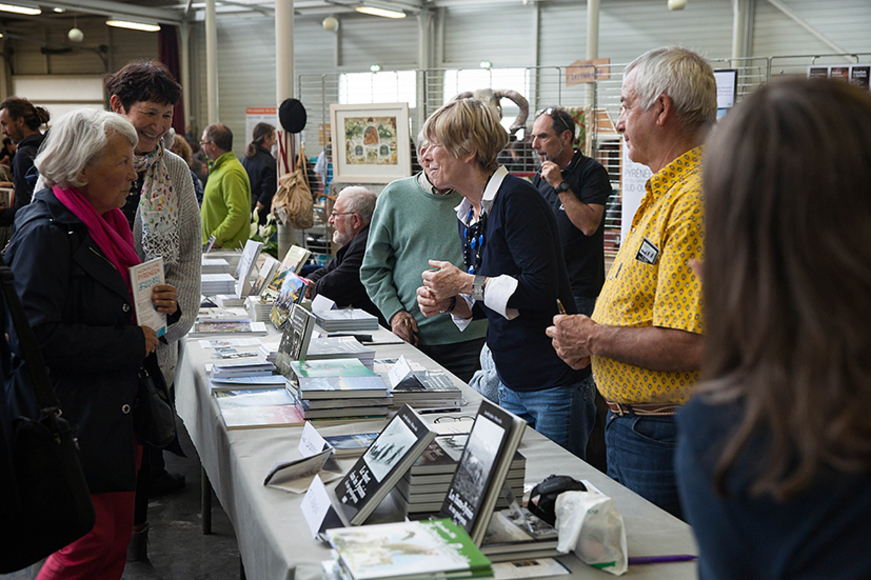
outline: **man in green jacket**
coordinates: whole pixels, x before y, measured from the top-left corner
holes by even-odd
[[[214,235],[216,239],[214,246],[229,249],[241,249],[249,237],[250,225],[251,189],[247,172],[232,152],[233,138],[232,130],[222,124],[211,124],[204,129],[200,145],[204,153],[212,161],[204,193],[201,211],[203,244]]]

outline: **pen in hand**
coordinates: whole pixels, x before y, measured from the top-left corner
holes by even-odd
[[[567,315],[567,313],[559,298],[557,298],[557,304],[559,312],[559,314],[563,315]]]

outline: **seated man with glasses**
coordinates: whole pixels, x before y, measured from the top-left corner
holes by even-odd
[[[341,247],[334,258],[325,266],[313,272],[307,279],[310,283],[306,291],[306,297],[313,298],[320,294],[334,301],[337,306],[360,308],[378,317],[381,325],[388,326],[379,310],[370,299],[360,279],[360,268],[362,264],[368,239],[369,228],[376,202],[376,196],[363,187],[354,186],[345,188],[339,193],[328,221],[334,227],[333,242]]]

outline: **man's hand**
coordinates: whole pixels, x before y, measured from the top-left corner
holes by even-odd
[[[303,278],[301,279],[306,283],[305,286],[304,298],[311,299],[312,290],[314,285],[309,279]]]
[[[551,187],[556,188],[563,180],[561,171],[558,165],[552,161],[543,161],[541,167],[541,176]]]
[[[178,295],[175,287],[168,284],[157,284],[152,289],[152,301],[157,311],[169,315],[173,315],[178,309]]]
[[[473,276],[464,272],[455,266],[451,262],[434,260],[429,260],[429,265],[437,269],[423,271],[422,276],[424,285],[429,292],[429,297],[438,301],[443,301],[461,293],[471,293],[471,288]],[[420,291],[418,291],[418,302],[420,302]]]
[[[551,337],[553,346],[558,356],[574,369],[581,369],[590,364],[590,345],[591,337],[597,326],[590,318],[584,315],[558,315],[553,318],[554,325],[546,329],[547,336]]]
[[[400,310],[390,319],[391,329],[393,333],[412,345],[416,346],[418,342],[418,326],[412,314],[405,310]]]

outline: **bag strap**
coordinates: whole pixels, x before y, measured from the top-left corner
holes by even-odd
[[[39,407],[44,414],[56,416],[60,414],[60,404],[53,389],[45,368],[45,364],[32,329],[27,319],[22,305],[14,286],[14,276],[11,270],[0,256],[0,280],[8,309],[11,315],[24,358],[28,363],[29,373]]]
[[[308,180],[307,166],[304,154],[304,144],[301,143],[300,146],[299,153],[297,161],[297,169],[301,169],[301,173],[302,173],[305,184],[310,188],[309,178]]]

